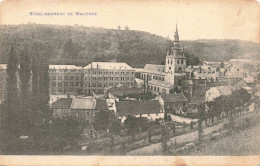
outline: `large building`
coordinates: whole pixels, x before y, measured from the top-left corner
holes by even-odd
[[[120,85],[133,86],[135,86],[135,70],[131,67],[125,63],[107,62],[92,62],[92,63],[83,68],[84,72],[83,85],[84,93],[91,96],[92,92],[93,92],[97,94],[104,94],[104,90],[108,87],[111,86],[116,87]]]
[[[58,94],[77,93],[81,93],[82,91],[83,70],[82,67],[80,67],[72,65],[49,65],[50,86],[50,93],[53,94]]]
[[[176,31],[174,36],[173,47],[167,51],[165,65],[148,64],[142,69],[137,69],[136,72],[140,73],[140,79],[144,80],[145,88],[146,86],[147,91],[154,91],[160,93],[167,94],[173,91],[174,87],[176,87],[180,86],[182,81],[185,79],[186,75],[186,58],[184,55],[184,48],[181,48],[179,44],[179,38],[177,26],[176,24]]]
[[[50,94],[56,95],[71,94],[79,94],[92,95],[93,92],[99,94],[104,94],[104,89],[110,86],[116,87],[122,85],[126,86],[131,87],[135,86],[135,70],[125,63],[99,62],[93,62],[84,68],[79,66],[71,65],[49,65],[49,74],[50,82],[49,86]],[[6,74],[7,64],[0,64],[0,105],[4,99],[6,95],[7,89],[7,72]],[[18,86],[20,81],[18,73],[17,82]]]

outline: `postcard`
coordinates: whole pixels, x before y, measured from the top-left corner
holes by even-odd
[[[185,0],[153,0],[131,1],[123,0],[101,1],[29,0],[16,1],[5,0],[0,3],[0,158],[0,165],[172,165],[232,165],[255,166],[260,165],[260,123],[259,119],[260,73],[260,2],[253,0]]]

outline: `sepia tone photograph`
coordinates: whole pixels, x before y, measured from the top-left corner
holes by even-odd
[[[256,165],[260,165],[260,116],[259,112],[260,78],[260,2],[252,0],[204,0],[130,1],[66,1],[26,0],[18,1],[4,0],[0,4],[0,165],[59,165],[55,159],[62,160],[63,165]],[[47,157],[51,162],[43,161]],[[69,157],[72,162],[66,162]]]

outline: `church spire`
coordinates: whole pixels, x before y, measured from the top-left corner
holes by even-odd
[[[178,42],[179,40],[179,38],[177,25],[176,23],[176,29],[174,37],[174,40]]]

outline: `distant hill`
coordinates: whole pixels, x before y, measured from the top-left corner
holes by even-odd
[[[165,61],[166,52],[170,48],[172,43],[169,39],[156,35],[141,31],[125,30],[108,29],[92,27],[76,26],[48,25],[31,24],[21,25],[0,25],[0,63],[6,63],[8,54],[11,46],[14,46],[19,53],[26,45],[29,51],[33,50],[34,43],[42,43],[43,47],[48,49],[48,53],[51,64],[67,64],[86,65],[93,61],[112,61],[125,62],[134,67],[144,67],[144,65],[149,63],[160,64]],[[228,60],[232,58],[246,58],[259,59],[260,45],[252,42],[233,40],[196,40],[194,41],[181,41],[180,43],[189,52],[188,56],[197,56],[200,60],[217,61]]]

